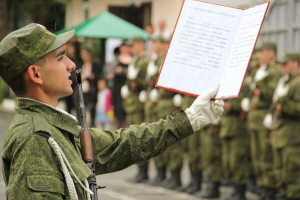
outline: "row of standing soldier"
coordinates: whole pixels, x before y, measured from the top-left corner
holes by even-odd
[[[259,195],[260,199],[271,200],[278,198],[285,199],[300,199],[299,165],[296,157],[300,151],[299,142],[300,126],[298,122],[300,115],[300,84],[299,71],[300,55],[296,53],[286,53],[280,63],[276,58],[277,45],[270,42],[265,42],[256,50],[241,90],[239,98],[229,100],[225,102],[225,112],[221,120],[205,127],[200,130],[200,134],[196,134],[174,145],[163,154],[154,158],[157,174],[154,180],[148,180],[148,162],[139,164],[137,175],[131,181],[139,183],[141,182],[186,192],[204,198],[220,198],[220,183],[225,179],[234,185],[234,192],[224,199],[237,200],[247,199],[245,195],[247,189]],[[121,88],[121,94],[127,115],[127,122],[131,124],[150,123],[165,117],[173,111],[181,107],[185,110],[196,98],[189,96],[184,96],[165,90],[155,88],[155,83],[170,41],[162,36],[158,36],[153,39],[152,50],[152,56],[147,56],[145,52],[145,42],[142,38],[134,37],[128,42],[132,44],[133,62],[129,65],[126,84]],[[180,176],[184,158],[187,159],[191,175],[190,185],[182,186]],[[170,171],[170,177],[166,178],[166,171]]]

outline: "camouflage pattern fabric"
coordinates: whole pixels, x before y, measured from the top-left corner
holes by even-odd
[[[184,142],[186,142],[185,146],[186,151],[185,155],[187,159],[191,173],[196,173],[200,171],[201,171],[201,164],[200,155],[199,151],[201,142],[200,139],[200,131],[197,132],[197,133],[183,141]],[[186,94],[183,99],[182,109],[186,110],[189,106],[190,107],[196,98],[191,96],[187,96]]]
[[[259,97],[254,96],[251,101],[251,109],[248,115],[248,126],[250,137],[250,144],[252,164],[254,169],[255,175],[257,179],[259,185],[267,187],[273,187],[274,183],[273,169],[272,164],[273,160],[272,159],[273,157],[269,134],[266,133],[266,129],[263,125],[264,118],[268,112],[272,103],[272,99],[274,91],[278,81],[282,74],[279,65],[276,63],[267,66],[267,70],[269,74],[263,79],[256,83],[256,89],[259,89],[261,93]]]
[[[203,170],[203,174],[207,176],[211,181],[216,182],[221,182],[223,178],[222,165],[221,150],[221,140],[219,136],[220,126],[221,125],[218,125],[210,124],[201,131],[201,145],[200,149],[201,153],[201,167]]]
[[[5,182],[7,186],[6,193],[8,199],[33,199],[37,200],[70,199],[66,186],[59,161],[47,141],[47,138],[40,134],[45,133],[53,137],[62,149],[74,171],[82,182],[86,178],[92,173],[81,158],[80,151],[79,130],[80,130],[75,119],[49,106],[33,100],[23,99],[19,99],[16,114],[6,136],[5,142],[1,155],[2,170]],[[181,110],[170,115],[164,120],[160,120],[155,123],[149,124],[133,125],[126,129],[120,129],[116,131],[110,131],[93,128],[90,129],[92,135],[96,164],[96,173],[97,175],[121,170],[135,163],[139,163],[144,161],[163,152],[169,146],[186,137],[191,134],[193,130],[187,117],[183,110]],[[75,185],[79,199],[85,199],[85,193],[75,180]]]
[[[223,172],[230,182],[239,185],[245,185],[248,181],[250,174],[250,150],[249,135],[246,128],[246,117],[245,113],[241,110],[241,100],[248,95],[248,89],[247,85],[244,85],[239,98],[233,99],[228,100],[231,106],[230,110],[224,112],[221,121],[221,126],[220,135],[222,142],[222,162]]]
[[[139,68],[139,71],[135,79],[131,80],[127,80],[127,84],[130,89],[130,93],[128,98],[124,100],[124,107],[127,114],[127,123],[130,124],[139,124],[143,122],[145,117],[144,114],[144,108],[140,101],[139,100],[139,95],[141,91],[146,89],[147,85],[146,76],[147,71],[147,67],[149,60],[146,56],[142,56],[133,61],[135,63],[133,63],[136,68]],[[130,82],[135,82],[136,86],[136,88],[134,89],[130,88]]]
[[[274,149],[275,170],[275,174],[282,193],[288,198],[299,199],[300,197],[300,161],[299,157],[300,153],[300,122],[299,124],[300,116],[300,73],[290,78],[286,84],[290,87],[286,95],[278,99],[277,103],[281,105],[282,109],[281,114],[276,114],[276,119],[273,123],[271,135],[271,142]]]

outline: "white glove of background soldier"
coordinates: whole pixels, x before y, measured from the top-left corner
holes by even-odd
[[[186,109],[186,113],[192,126],[194,131],[198,131],[202,127],[207,124],[211,123],[218,120],[222,114],[224,110],[224,104],[223,100],[221,100],[211,101],[211,97],[212,99],[217,94],[219,87],[219,83],[218,85],[208,92],[198,97],[189,108]]]

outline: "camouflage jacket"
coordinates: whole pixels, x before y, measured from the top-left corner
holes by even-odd
[[[241,135],[246,136],[246,122],[245,117],[246,119],[246,114],[241,108],[241,100],[249,95],[249,88],[247,84],[248,83],[244,83],[241,90],[240,95],[238,98],[233,99],[229,99],[228,102],[231,106],[230,110],[225,110],[222,116],[221,121],[220,137],[223,138],[227,138],[236,136]]]
[[[275,119],[272,125],[272,132],[271,137],[272,145],[277,148],[281,148],[287,145],[300,145],[300,122],[299,124],[300,116],[300,74],[297,74],[289,79],[287,83],[289,89],[288,90],[287,94],[279,98],[277,102],[273,104],[280,104],[282,110],[280,114],[275,114],[275,105],[273,107],[273,111]]]
[[[137,84],[137,88],[136,91],[131,91],[134,93],[138,93],[141,91],[146,89],[147,87],[146,74],[147,76],[147,67],[149,62],[149,58],[145,55],[144,56],[138,57],[139,58],[133,60],[133,63],[130,64],[134,65],[134,67],[139,69],[139,71],[136,77],[133,79],[128,78],[127,82],[132,81],[133,81]]]
[[[269,109],[272,102],[273,93],[277,84],[278,81],[282,75],[279,65],[277,63],[270,65],[267,66],[267,71],[268,75],[264,78],[263,79],[256,82],[256,88],[254,89],[259,89],[261,93],[259,97],[253,97],[251,101],[251,110],[267,110]]]
[[[256,86],[255,89],[259,89],[260,93],[259,97],[254,96],[251,100],[251,109],[248,115],[248,127],[251,129],[256,129],[260,130],[264,128],[262,123],[265,116],[269,111],[270,107],[272,103],[273,94],[278,81],[282,75],[279,65],[276,63],[267,66],[267,71],[268,75],[262,79],[256,82]]]
[[[159,56],[154,62],[154,64],[157,68],[156,73],[148,77],[148,82],[147,95],[147,99],[144,107],[145,115],[145,122],[150,122],[150,123],[155,121],[160,118],[157,115],[157,114],[159,110],[157,107],[157,102],[152,102],[150,99],[150,95],[151,91],[155,88],[155,84],[158,76],[159,70],[159,68],[163,62],[164,56],[162,55],[163,56]],[[170,111],[169,113],[171,113]]]
[[[53,137],[62,149],[75,173],[81,181],[90,176],[91,172],[81,158],[80,151],[79,128],[75,119],[51,107],[36,101],[25,99],[19,99],[16,114],[8,131],[1,155],[3,176],[7,187],[6,194],[8,199],[29,199],[40,200],[70,199],[59,161],[45,137],[40,133],[45,133]],[[169,146],[194,132],[185,114],[182,110],[169,115],[166,119],[150,124],[133,125],[126,129],[120,129],[116,131],[105,131],[101,129],[91,128],[96,165],[96,173],[97,175],[121,170],[135,163],[139,163],[159,154]],[[73,178],[79,199],[85,199],[85,194],[83,190]]]
[[[142,90],[146,90],[147,86],[146,73],[147,75],[147,67],[149,62],[149,58],[146,56],[141,56],[133,61],[132,65],[139,70],[138,73],[134,79],[130,79],[129,76],[126,83],[128,85],[130,92],[130,94],[127,99],[125,99],[124,103],[124,107],[127,113],[130,114],[138,112],[140,112],[142,109],[139,99],[139,95]],[[130,82],[135,82],[137,88],[133,89],[130,86]],[[129,73],[130,69],[129,71],[130,66],[128,68],[128,74]]]

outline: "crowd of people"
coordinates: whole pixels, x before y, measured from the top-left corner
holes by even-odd
[[[148,162],[138,164],[138,173],[131,181],[137,183],[145,183],[189,193],[207,199],[220,197],[220,186],[229,184],[234,186],[233,194],[224,199],[233,200],[243,200],[247,190],[257,194],[263,200],[288,199],[300,199],[300,164],[298,156],[300,152],[300,126],[299,122],[300,112],[300,53],[286,53],[283,58],[277,59],[277,45],[271,42],[265,42],[255,51],[238,98],[225,101],[225,112],[220,120],[210,125],[201,128],[200,134],[196,134],[174,145],[161,155],[154,158],[157,174],[155,180],[149,180],[148,173]],[[129,124],[137,124],[154,122],[181,108],[185,109],[193,102],[195,98],[156,88],[155,83],[168,48],[170,40],[170,34],[166,31],[154,32],[152,27],[145,27],[152,35],[151,39],[147,41],[140,37],[134,37],[124,42],[114,50],[115,59],[113,76],[105,76],[105,70],[93,63],[92,49],[82,47],[80,53],[76,53],[76,43],[72,40],[67,45],[66,51],[69,57],[82,69],[83,85],[86,106],[90,114],[90,125],[107,129],[126,127]],[[191,175],[191,183],[184,187],[181,182],[181,171],[185,158],[188,162]],[[75,92],[68,105],[77,105],[76,88],[74,87]],[[108,86],[107,81],[112,81],[112,86]],[[170,174],[167,178],[167,170]]]

